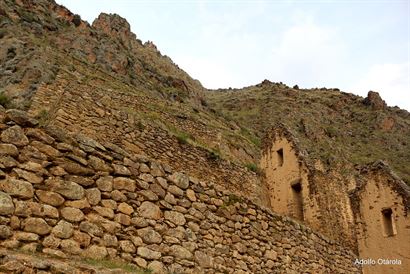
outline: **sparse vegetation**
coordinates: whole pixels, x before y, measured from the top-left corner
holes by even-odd
[[[10,98],[3,93],[0,93],[0,105],[1,105],[6,108],[9,108],[10,106],[11,101]]]
[[[248,163],[244,165],[246,166],[245,167],[249,170],[256,173],[260,173],[260,170],[258,166],[254,163]]]
[[[49,113],[46,109],[43,109],[36,115],[36,119],[40,120],[39,121],[39,125],[42,126],[46,125],[49,119]]]
[[[220,151],[216,150],[209,150],[208,153],[209,151],[208,155],[208,159],[211,160],[216,161],[221,159]]]

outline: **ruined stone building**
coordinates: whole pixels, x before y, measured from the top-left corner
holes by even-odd
[[[386,163],[379,162],[366,166],[360,170],[360,174],[354,181],[342,182],[336,171],[326,172],[321,169],[320,163],[311,164],[306,153],[302,152],[292,134],[283,126],[279,126],[267,133],[260,165],[265,174],[265,178],[273,211],[286,215],[305,223],[336,241],[343,243],[357,253],[360,259],[373,259],[369,265],[363,264],[363,273],[407,273],[410,268],[410,261],[408,247],[410,240],[410,221],[408,215],[410,191],[408,186],[390,171]],[[399,266],[394,259],[401,260]]]

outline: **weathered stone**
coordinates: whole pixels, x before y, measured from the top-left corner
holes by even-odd
[[[99,260],[104,259],[108,254],[107,250],[105,247],[94,245],[93,245],[89,247],[83,252],[83,256],[87,257],[88,258]]]
[[[42,142],[50,145],[51,144],[56,140],[50,136],[42,130],[38,128],[27,128],[26,131],[26,135],[29,137],[31,137],[38,140]]]
[[[56,250],[49,248],[45,248],[41,251],[45,254],[53,256],[53,257],[66,258],[67,256],[65,253],[60,250]],[[61,271],[62,268],[63,270],[62,274],[63,273],[71,273],[69,272],[67,272],[67,269],[64,269],[60,264],[54,263],[51,268],[54,268],[55,270],[60,269],[60,271]],[[69,271],[73,271],[75,269],[71,267],[72,268],[68,268],[68,270]],[[61,273],[62,272],[58,272],[57,270],[57,273]]]
[[[175,185],[171,185],[168,187],[168,191],[173,194],[180,197],[184,195],[184,194],[183,190],[178,187]]]
[[[85,190],[85,194],[87,198],[87,199],[91,205],[98,205],[101,200],[101,193],[99,189],[97,188],[90,188],[92,189],[87,189]]]
[[[49,186],[49,189],[60,194],[69,199],[78,200],[83,198],[85,194],[83,187],[76,183],[68,181],[64,181],[60,179],[56,178],[53,178],[46,181],[46,185]]]
[[[86,176],[95,174],[94,173],[94,171],[92,169],[84,167],[78,163],[66,160],[59,165],[66,170],[69,174]]]
[[[128,240],[124,240],[119,242],[119,246],[122,251],[129,253],[135,253],[136,251],[136,249],[132,242]]]
[[[62,220],[58,222],[58,223],[52,230],[52,234],[57,237],[62,239],[66,239],[70,238],[73,234],[74,232],[73,225],[70,223],[63,220]]]
[[[114,218],[115,222],[116,222],[123,225],[127,226],[131,224],[131,220],[130,216],[120,213],[119,213],[117,214],[116,214]]]
[[[157,177],[156,180],[157,183],[164,189],[168,189],[168,184],[166,179],[161,177]]]
[[[142,190],[138,193],[142,196],[147,200],[152,201],[156,201],[158,200],[158,196],[153,192],[149,190]]]
[[[144,201],[138,209],[138,214],[143,217],[156,220],[160,219],[162,217],[162,213],[159,207],[156,205],[150,202],[146,201]]]
[[[30,161],[19,165],[19,168],[30,171],[34,172],[37,174],[41,175],[45,175],[48,173],[46,169],[40,164],[35,162]]]
[[[130,170],[126,167],[122,165],[114,164],[112,164],[114,170],[114,174],[116,175],[125,176],[130,176],[131,174]]]
[[[6,239],[10,238],[13,234],[12,230],[8,226],[4,225],[0,225],[0,239]]]
[[[151,183],[154,182],[154,178],[151,174],[147,173],[142,173],[141,175],[140,173],[139,179],[141,179],[143,181],[147,183]]]
[[[164,264],[158,261],[153,261],[149,263],[147,267],[149,269],[153,272],[150,273],[157,274],[164,274],[168,272],[165,269],[165,268]]]
[[[0,166],[4,168],[12,168],[17,166],[18,164],[18,163],[15,159],[10,156],[6,155],[7,156],[1,156],[0,154]],[[3,175],[2,178],[6,177],[3,171]]]
[[[119,190],[126,190],[130,192],[134,192],[136,188],[136,186],[135,181],[129,178],[123,177],[118,177],[114,179],[113,184],[113,188]]]
[[[177,204],[177,202],[173,194],[169,193],[167,193],[164,199],[164,200],[170,204],[175,205]]]
[[[184,225],[186,222],[186,220],[183,214],[179,212],[175,211],[165,211],[164,216],[166,220],[168,220],[173,223],[177,225]]]
[[[16,179],[12,177],[8,177],[8,178],[0,182],[0,189],[5,192],[11,195],[12,196],[22,198],[32,198],[34,195],[34,190],[32,185],[28,182],[21,180]]]
[[[63,218],[71,222],[79,222],[83,220],[84,219],[84,215],[82,211],[80,209],[71,207],[65,207],[60,211]]]
[[[34,233],[26,232],[17,232],[16,234],[15,232],[14,238],[19,241],[23,241],[28,242],[38,241],[40,236]]]
[[[183,247],[179,245],[172,245],[170,248],[169,254],[173,256],[178,259],[190,259],[192,258],[192,254],[190,251]]]
[[[113,209],[105,207],[97,206],[92,208],[100,215],[107,218],[112,219],[113,219],[115,214],[114,213]]]
[[[195,261],[198,263],[201,268],[210,268],[213,266],[212,257],[205,253],[201,251],[195,251],[194,256]]]
[[[31,172],[17,168],[14,168],[13,171],[14,172],[18,175],[18,177],[27,181],[33,184],[39,184],[43,182],[43,178]]]
[[[14,157],[18,156],[18,150],[16,146],[11,144],[0,144],[0,155],[8,155]]]
[[[182,189],[187,189],[189,186],[189,177],[186,175],[182,173],[178,172],[175,173],[168,177],[168,179],[177,186]]]
[[[104,244],[107,247],[114,247],[118,246],[118,241],[116,236],[114,235],[108,234],[104,234],[103,238]]]
[[[49,205],[42,205],[41,210],[42,208],[42,213],[40,212],[41,213],[36,215],[38,216],[42,216],[51,218],[55,218],[55,219],[59,218],[59,214],[58,210],[54,207]]]
[[[66,253],[77,255],[81,254],[82,252],[79,243],[71,239],[66,239],[61,241],[60,248]]]
[[[186,195],[188,199],[192,202],[196,202],[197,199],[196,198],[195,192],[191,189],[187,189],[186,191]]]
[[[51,228],[47,223],[46,221],[40,218],[29,217],[22,222],[22,224],[24,231],[28,232],[32,232],[41,235],[45,235],[50,233],[51,229]]]
[[[56,167],[51,167],[50,170],[50,174],[54,176],[62,176],[67,175],[67,173],[63,168],[59,166],[54,166]]]
[[[103,230],[98,226],[97,225],[87,221],[83,221],[82,223],[81,221],[79,228],[80,230],[89,234],[93,236],[95,236],[99,237],[103,236]]]
[[[63,204],[65,200],[64,199],[60,194],[54,192],[41,190],[37,190],[36,192],[36,196],[38,197],[41,202],[54,206],[59,206]]]
[[[78,209],[90,208],[90,205],[87,199],[84,198],[80,200],[67,201],[63,204],[67,207],[79,208]]]
[[[94,180],[92,178],[83,176],[74,175],[70,175],[65,177],[65,180],[68,181],[76,183],[84,187],[86,187],[90,186],[94,184]]]
[[[127,196],[125,194],[118,190],[115,190],[111,192],[111,198],[115,201],[119,202],[123,202],[127,201]]]
[[[97,186],[100,190],[101,191],[112,191],[113,187],[113,177],[111,176],[103,176],[105,177],[100,177],[96,182]]]
[[[149,190],[156,194],[157,195],[162,198],[164,198],[167,192],[157,183],[154,183],[149,185]]]
[[[109,165],[105,163],[105,161],[97,157],[93,156],[89,156],[88,163],[89,161],[90,166],[94,168],[96,171],[111,172],[112,170],[112,169]]]
[[[150,244],[158,244],[162,242],[162,238],[161,235],[152,228],[151,227],[148,227],[140,229],[136,232],[138,233],[138,237],[139,235],[145,243]]]
[[[138,255],[146,259],[155,260],[157,260],[161,258],[161,253],[157,251],[154,251],[146,247],[144,247],[140,246],[139,248],[138,246],[137,253]]]
[[[24,127],[33,127],[37,125],[38,123],[38,121],[36,119],[29,117],[27,112],[17,109],[8,109],[6,112],[5,122],[11,121],[15,122],[15,123]]]
[[[134,212],[134,210],[132,206],[128,205],[128,204],[123,202],[118,205],[118,211],[119,211],[125,214],[130,215]]]
[[[46,237],[45,237],[42,243],[43,246],[49,248],[53,249],[57,249],[59,246],[61,242],[61,239],[54,237],[56,236],[50,235]]]
[[[131,221],[132,225],[138,228],[143,228],[148,226],[149,225],[146,219],[141,217],[135,217],[131,219]]]
[[[28,145],[29,141],[21,127],[17,125],[11,127],[4,130],[1,134],[1,141],[5,143],[8,143],[13,144],[17,146],[23,146]]]
[[[89,246],[91,241],[91,237],[88,234],[75,230],[73,235],[73,239],[81,245],[79,246],[84,248]]]
[[[9,215],[14,213],[15,208],[12,199],[9,194],[5,193],[0,191],[0,215]]]
[[[46,155],[47,155],[52,158],[56,158],[60,156],[61,152],[49,145],[45,144],[42,143],[37,141],[34,141],[30,144],[34,147]]]
[[[133,262],[138,266],[142,268],[146,268],[147,266],[147,261],[144,259],[139,257],[135,257],[137,258],[134,258]]]
[[[264,255],[266,259],[273,260],[271,261],[276,261],[277,257],[277,252],[276,252],[273,250],[266,250],[265,255]]]

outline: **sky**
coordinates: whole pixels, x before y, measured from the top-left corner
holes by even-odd
[[[410,0],[305,0],[252,0],[197,0],[140,0],[56,0],[91,24],[101,12],[116,13],[127,19],[131,26],[131,30],[144,42],[149,40],[155,43],[162,54],[169,56],[172,60],[194,78],[200,80],[205,87],[214,89],[231,87],[236,88],[257,84],[266,79],[275,82],[282,82],[290,86],[297,85],[301,88],[310,88],[319,87],[336,88],[365,97],[369,90],[378,91],[389,106],[398,106],[410,111]]]

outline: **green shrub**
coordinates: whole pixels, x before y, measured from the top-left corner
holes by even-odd
[[[209,160],[213,160],[216,161],[221,159],[221,156],[219,151],[215,150],[211,149],[213,150],[209,150],[208,153],[208,158]]]
[[[259,173],[260,171],[258,166],[254,163],[248,163],[246,164],[245,165],[245,166],[247,169],[256,173]]]
[[[6,108],[8,108],[10,105],[11,101],[9,97],[3,93],[0,93],[0,105],[1,105]]]
[[[43,109],[36,115],[36,119],[40,120],[39,121],[39,125],[42,126],[46,125],[49,119],[49,113],[46,109]]]
[[[179,132],[175,135],[177,139],[180,144],[187,144],[191,136],[188,134],[184,132]]]

